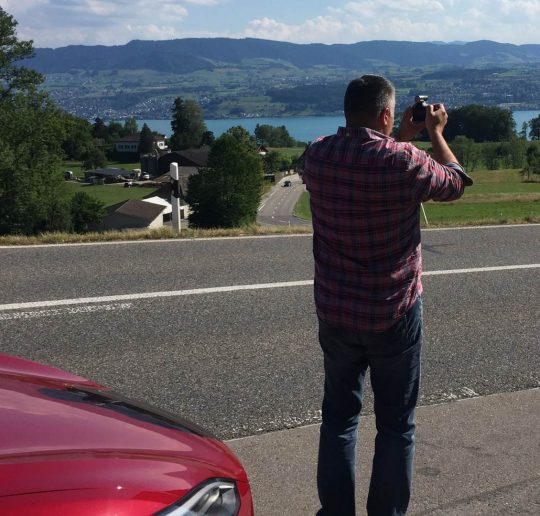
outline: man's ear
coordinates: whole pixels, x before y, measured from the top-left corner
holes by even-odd
[[[383,129],[389,126],[391,118],[391,113],[390,108],[384,108],[380,113],[378,119],[379,125],[380,123],[380,128]]]

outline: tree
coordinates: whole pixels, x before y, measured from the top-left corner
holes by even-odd
[[[532,140],[540,140],[540,114],[539,116],[533,119],[528,122],[529,128],[529,138]]]
[[[208,130],[203,133],[201,141],[201,145],[204,146],[210,146],[214,143],[215,139],[215,134],[211,131]]]
[[[0,6],[0,100],[6,99],[12,95],[21,92],[27,92],[36,88],[43,80],[43,76],[37,72],[29,69],[25,67],[16,65],[17,62],[34,56],[33,42],[31,40],[27,41],[19,41],[16,35],[17,21]]]
[[[83,233],[88,231],[90,223],[97,223],[101,222],[106,212],[104,203],[100,200],[84,192],[77,192],[72,196],[70,207],[71,215],[73,226],[73,230],[78,233]]]
[[[452,149],[460,163],[470,172],[474,171],[474,170],[478,164],[480,157],[480,153],[478,147],[473,140],[468,138],[465,136],[457,136],[451,144]]]
[[[137,122],[135,118],[134,117],[130,117],[125,120],[121,135],[122,137],[126,136],[139,133],[139,130]]]
[[[202,117],[201,109],[198,103],[192,99],[184,100],[177,96],[174,102],[172,111],[173,117],[171,123],[173,133],[170,141],[170,145],[173,150],[179,150],[191,148],[197,148],[201,146],[204,133],[208,130]]]
[[[280,156],[278,152],[274,151],[269,151],[263,158],[264,174],[274,174],[278,172],[280,163]]]
[[[62,170],[62,144],[64,130],[58,110],[45,94],[35,92],[30,95],[18,94],[12,97],[9,102],[4,99],[0,113],[0,234],[31,234],[46,231],[69,230],[71,226],[68,197]]]
[[[506,141],[515,136],[515,123],[511,111],[496,107],[487,107],[473,104],[449,111],[449,115],[448,122],[445,128],[445,135],[448,140],[453,140],[456,136],[462,135],[472,139],[477,142],[492,141]]]
[[[530,182],[532,174],[540,174],[540,150],[537,145],[532,144],[527,148],[526,155],[526,160],[527,164],[522,171],[522,175],[524,176],[525,180]]]
[[[109,135],[107,127],[104,122],[100,117],[97,117],[94,122],[92,129],[92,134],[93,138],[101,140],[104,142],[108,141],[108,135]]]
[[[15,31],[16,21],[0,7],[0,234],[17,233],[29,234],[55,230],[69,230],[71,226],[69,202],[62,170],[62,143],[65,137],[63,116],[46,94],[36,90],[41,80],[41,74],[16,65],[17,61],[33,55],[32,41],[18,41]]]
[[[527,142],[515,136],[513,139],[507,142],[501,142],[499,145],[502,162],[505,168],[511,168],[518,169],[523,167],[525,162]]]
[[[241,126],[233,126],[227,130],[225,134],[228,134],[232,136],[240,143],[244,145],[254,151],[257,149],[257,144],[254,136],[249,133],[246,129]]]
[[[123,127],[121,123],[114,121],[110,121],[107,127],[107,141],[109,142],[113,142],[119,139],[122,135],[123,131]]]
[[[500,146],[495,142],[485,142],[482,148],[483,161],[487,169],[492,170],[496,170],[501,168],[501,161],[502,155]]]
[[[140,133],[139,148],[139,153],[144,154],[151,153],[154,148],[154,134],[145,122]]]
[[[521,140],[527,140],[528,123],[527,122],[523,122],[522,127],[518,135]]]
[[[62,147],[66,158],[79,161],[83,160],[83,156],[89,152],[95,145],[92,136],[92,125],[87,121],[79,118],[66,112],[61,112],[62,121],[64,128],[64,135],[62,143]]]
[[[86,150],[81,157],[83,163],[83,167],[87,170],[104,167],[107,163],[107,159],[104,152],[101,148],[94,145]]]
[[[215,141],[209,154],[208,167],[189,177],[186,200],[191,207],[192,212],[189,218],[191,224],[198,227],[237,227],[253,223],[255,221],[262,191],[263,169],[261,157],[244,141],[229,133],[225,133]]]
[[[284,126],[276,127],[265,124],[261,125],[257,124],[255,128],[254,132],[258,145],[262,145],[274,147],[291,147],[295,146],[297,142],[291,137],[286,127]]]

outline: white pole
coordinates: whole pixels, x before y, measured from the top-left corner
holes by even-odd
[[[180,195],[179,178],[178,163],[171,163],[169,172],[171,177],[171,194],[172,216],[172,226],[174,231],[181,232],[180,202]]]
[[[426,214],[425,209],[423,205],[423,203],[421,203],[421,206],[424,217],[426,224],[426,226],[429,226],[428,220]]]

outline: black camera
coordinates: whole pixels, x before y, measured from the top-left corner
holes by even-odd
[[[418,95],[415,97],[415,101],[412,107],[412,118],[413,122],[421,123],[425,121],[426,113],[426,109],[428,105],[427,101],[429,96],[425,95]]]

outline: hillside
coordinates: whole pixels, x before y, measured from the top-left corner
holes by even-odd
[[[480,101],[490,104],[511,103],[526,108],[540,104],[535,82],[540,74],[540,45],[516,45],[484,41],[448,44],[388,41],[374,41],[337,45],[300,44],[254,39],[194,38],[165,41],[133,41],[123,46],[71,46],[55,49],[37,49],[36,56],[26,63],[47,76],[46,87],[65,109],[89,118],[99,115],[118,118],[132,115],[144,118],[168,118],[172,101],[176,96],[193,97],[203,105],[206,117],[308,114],[329,114],[340,110],[343,88],[349,79],[363,73],[382,73],[390,77],[404,94],[432,89],[435,94],[445,93],[447,103],[458,105],[471,101]],[[325,101],[316,101],[322,93]],[[314,98],[315,102],[306,102],[306,98]]]
[[[490,41],[480,41],[462,44],[449,44],[395,41],[371,41],[352,44],[299,44],[255,39],[197,38],[166,41],[134,41],[122,46],[71,46],[55,49],[37,49],[35,58],[29,61],[30,66],[45,74],[68,72],[73,69],[95,70],[144,69],[169,73],[188,73],[199,70],[212,70],[223,64],[242,64],[243,60],[258,59],[280,60],[302,69],[323,65],[354,69],[372,66],[374,62],[403,67],[452,65],[462,67],[493,65],[501,66],[523,64],[540,63],[540,45],[517,45],[498,43]]]

